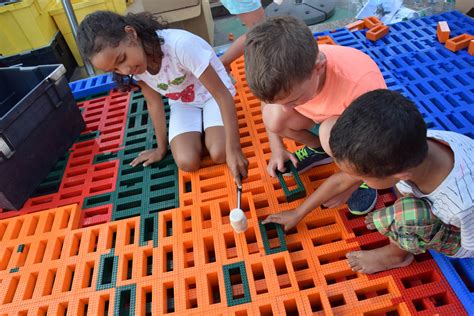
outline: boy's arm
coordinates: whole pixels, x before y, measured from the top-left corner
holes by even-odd
[[[271,222],[283,225],[286,231],[291,229],[295,226],[309,213],[323,204],[327,201],[349,189],[361,182],[361,181],[343,172],[338,172],[330,177],[324,182],[321,185],[315,192],[308,197],[304,203],[294,210],[282,212],[277,214],[273,214],[267,217],[263,222],[263,224],[269,223]]]
[[[266,132],[268,136],[269,140],[269,144],[272,151],[272,152],[280,150],[286,150],[285,146],[283,142],[282,137],[272,132],[266,128]]]
[[[209,65],[199,78],[200,81],[215,99],[220,109],[224,125],[226,141],[226,160],[232,174],[236,182],[240,186],[241,184],[241,178],[246,178],[247,176],[248,161],[242,152],[240,144],[240,138],[234,100],[232,96],[212,66],[213,65]]]
[[[166,121],[163,101],[160,94],[148,86],[145,82],[139,81],[138,83],[147,102],[147,109],[153,125],[157,142],[157,148],[141,152],[138,157],[129,164],[134,167],[142,163],[145,167],[153,163],[161,160],[166,154],[168,149],[167,132]]]
[[[283,142],[283,138],[279,135],[269,130],[265,124],[265,120],[264,123],[266,132],[268,136],[271,152],[271,156],[267,166],[267,170],[268,174],[272,177],[276,177],[276,170],[279,170],[281,172],[285,172],[285,164],[288,160],[292,161],[293,165],[296,166],[298,161],[296,157],[291,153],[287,150]],[[265,112],[265,107],[270,106],[262,101],[262,112]]]
[[[288,160],[292,161],[293,165],[297,166],[297,160],[295,156],[291,152],[287,151],[283,142],[282,138],[278,135],[270,131],[266,128],[267,135],[268,135],[271,152],[271,157],[268,163],[267,171],[271,177],[277,177],[276,172],[277,168],[280,172],[285,172],[285,164]]]
[[[244,34],[238,38],[226,51],[220,58],[221,61],[228,72],[230,72],[230,66],[232,62],[244,54],[244,45],[246,37],[246,34]]]

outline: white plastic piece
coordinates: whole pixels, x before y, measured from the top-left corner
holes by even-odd
[[[248,227],[248,223],[245,214],[241,209],[237,208],[231,211],[229,216],[230,220],[230,223],[233,228],[237,233],[241,233],[246,231]]]
[[[283,0],[274,0],[272,1],[278,5],[281,5],[283,2]]]

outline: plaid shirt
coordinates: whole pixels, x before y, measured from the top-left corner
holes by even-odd
[[[416,198],[412,196],[405,196],[396,201],[392,206],[382,209],[373,212],[373,221],[375,226],[380,233],[388,237],[399,245],[403,249],[411,253],[416,254],[424,253],[428,249],[432,249],[449,256],[453,256],[460,249],[461,241],[460,229],[454,226],[448,225],[444,223],[431,212],[431,207],[428,200],[424,199]]]

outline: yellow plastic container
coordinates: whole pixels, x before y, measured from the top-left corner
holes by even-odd
[[[126,9],[126,4],[125,0],[73,0],[71,1],[78,23],[79,23],[89,14],[101,10],[107,10],[116,12],[120,14],[124,13]],[[78,64],[82,67],[83,63],[82,58],[81,58],[65,12],[60,1],[58,3],[54,3],[49,10],[49,13],[62,33]]]
[[[45,1],[24,0],[17,3],[7,5],[0,7],[0,54],[4,56],[14,55],[26,51],[35,49],[49,45],[51,41],[54,37],[58,29],[56,25],[47,10],[49,0]]]

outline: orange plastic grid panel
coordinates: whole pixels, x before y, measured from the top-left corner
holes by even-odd
[[[414,277],[420,274],[420,266],[427,267],[429,262],[415,263],[414,273],[406,273],[394,278],[395,273],[386,273],[371,277],[351,271],[345,258],[346,251],[358,248],[358,243],[350,241],[354,234],[346,231],[340,209],[325,209],[313,213],[286,236],[288,251],[265,256],[258,224],[257,210],[251,193],[245,193],[241,205],[247,212],[250,228],[243,234],[234,233],[228,222],[229,201],[225,199],[158,213],[159,231],[158,247],[154,248],[152,243],[139,247],[137,229],[140,219],[134,218],[77,230],[65,235],[56,234],[65,238],[60,247],[54,239],[47,244],[43,261],[24,265],[18,272],[2,276],[0,299],[3,303],[0,312],[20,311],[26,306],[20,302],[26,299],[33,310],[44,305],[50,312],[67,309],[82,315],[84,310],[104,310],[104,297],[108,297],[110,309],[114,304],[111,290],[96,291],[100,257],[113,249],[118,262],[116,288],[129,285],[136,285],[135,311],[151,310],[159,314],[216,313],[242,315],[255,313],[258,309],[262,314],[298,311],[303,314],[310,310],[318,315],[331,314],[358,314],[394,311],[404,314],[406,304],[409,309],[427,307],[431,312],[456,307],[453,293],[445,294],[447,285],[439,271],[434,274],[435,284],[439,291],[424,291],[424,295],[413,296],[411,288],[424,285],[436,269],[432,263],[419,280]],[[222,265],[244,261],[252,299],[251,303],[231,307],[227,306]],[[61,208],[58,219],[47,225],[54,228],[71,227],[77,215],[71,214],[67,224]],[[231,290],[236,297],[242,295],[243,289],[238,280]],[[11,237],[18,224],[4,228],[8,240],[15,241]],[[26,224],[35,213],[17,218]],[[28,233],[30,224],[20,229],[18,236]],[[437,310],[439,304],[448,305]],[[44,220],[40,218],[41,228]]]

